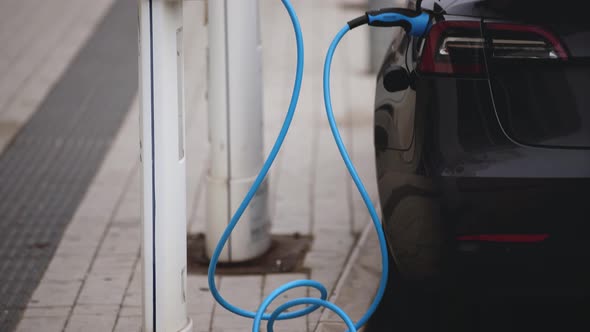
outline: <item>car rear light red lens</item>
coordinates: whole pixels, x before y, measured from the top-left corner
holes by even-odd
[[[568,58],[566,50],[556,36],[550,32],[538,26],[497,23],[484,24],[485,38],[482,34],[482,29],[479,22],[469,21],[441,21],[432,27],[426,39],[419,65],[419,71],[423,73],[452,74],[483,74],[485,62],[484,58],[486,54],[495,59],[521,59],[564,60]]]
[[[464,235],[456,237],[457,240],[462,241],[471,241],[488,242],[511,243],[536,243],[544,241],[549,238],[549,234],[478,234],[474,235]]]
[[[426,39],[419,66],[419,71],[425,73],[439,73],[443,74],[464,73],[478,74],[482,72],[484,41],[481,35],[480,26],[479,22],[442,21],[436,24],[432,27]]]

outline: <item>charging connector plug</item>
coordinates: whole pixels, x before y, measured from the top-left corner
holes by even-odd
[[[349,29],[352,29],[365,24],[378,27],[401,27],[409,34],[413,36],[423,36],[427,31],[430,24],[430,15],[426,13],[403,8],[384,8],[378,10],[366,12],[366,14],[348,22]]]

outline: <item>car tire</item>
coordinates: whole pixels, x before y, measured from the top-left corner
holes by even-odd
[[[390,268],[387,286],[382,300],[378,308],[369,321],[366,326],[366,332],[430,332],[439,331],[436,326],[438,326],[439,298],[435,289],[424,284],[424,283],[406,279],[400,272],[395,261],[391,255],[389,255]]]
[[[409,280],[425,280],[436,279],[441,273],[442,260],[444,256],[444,236],[440,218],[440,206],[434,197],[412,195],[402,198],[394,209],[385,227],[389,247],[397,267],[402,275]]]

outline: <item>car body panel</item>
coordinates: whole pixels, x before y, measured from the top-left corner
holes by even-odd
[[[538,282],[529,283],[529,287],[560,286],[567,288],[590,289],[586,277],[590,277],[590,269],[575,263],[590,257],[588,241],[590,204],[584,203],[590,189],[590,151],[579,146],[559,148],[525,144],[509,134],[500,121],[495,105],[493,81],[497,73],[491,70],[482,77],[472,78],[416,74],[413,89],[391,93],[383,87],[383,73],[391,65],[407,66],[410,72],[418,65],[420,40],[410,39],[402,32],[393,42],[377,78],[375,105],[375,144],[378,184],[385,232],[396,267],[404,278],[415,280],[457,280],[466,278],[472,282],[492,285],[501,279],[504,286],[525,287],[527,277],[506,276],[507,269],[529,277],[534,272]],[[461,241],[460,237],[475,234],[546,234],[547,238],[534,243],[475,241]],[[446,14],[443,19],[478,20],[474,18]],[[559,265],[563,272],[557,275],[546,272]]]
[[[515,20],[525,20],[529,22],[552,20],[558,22],[577,22],[581,24],[589,24],[585,19],[586,15],[584,9],[587,3],[583,0],[568,0],[562,4],[558,4],[554,1],[548,0],[423,0],[418,2],[418,6],[422,9],[439,14],[484,18],[497,18]]]

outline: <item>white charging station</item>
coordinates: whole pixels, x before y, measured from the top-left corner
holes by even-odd
[[[182,0],[139,0],[139,35],[140,143],[142,167],[142,256],[143,332],[192,332],[192,321],[188,318],[186,306],[186,260],[186,187],[185,126],[183,97],[183,45]]]
[[[254,181],[263,163],[263,141],[262,52],[260,36],[258,0],[221,0],[208,2],[209,64],[208,96],[209,112],[210,166],[207,179],[207,212],[206,249],[210,256],[231,218]],[[264,253],[270,246],[270,221],[268,211],[268,186],[265,181],[249,205],[228,241],[220,257],[219,262],[239,262],[254,258]]]
[[[192,322],[187,314],[186,277],[187,273],[185,117],[183,87],[183,12],[182,0],[139,0],[140,144],[142,168],[142,256],[143,332],[192,332]],[[262,89],[262,59],[257,0],[208,1],[209,33],[209,113],[210,167],[207,180],[207,252],[211,254],[223,231],[253,182],[263,162]],[[271,245],[269,231],[270,223],[267,205],[268,190],[265,182],[246,210],[220,258],[221,262],[238,262],[254,258],[265,252]]]

